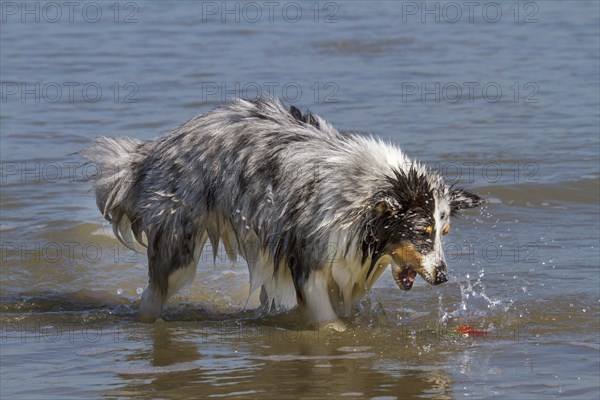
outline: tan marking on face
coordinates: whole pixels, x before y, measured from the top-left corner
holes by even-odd
[[[425,228],[425,232],[429,235],[431,235],[433,232],[433,228],[432,226],[428,226]]]
[[[450,226],[448,225],[446,226],[445,226],[442,232],[443,235],[445,235],[449,233],[450,231]]]
[[[412,244],[404,244],[395,248],[391,253],[392,258],[396,264],[401,266],[404,264],[411,264],[414,270],[416,271],[422,268],[422,256],[415,248]]]

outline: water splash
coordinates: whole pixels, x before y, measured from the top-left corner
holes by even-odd
[[[463,281],[457,279],[461,295],[460,303],[452,310],[445,309],[446,303],[442,294],[438,298],[438,317],[441,322],[445,323],[453,319],[467,319],[484,317],[496,311],[507,312],[511,307],[514,300],[505,300],[489,296],[486,292],[486,287],[483,280],[485,275],[484,269],[480,269],[477,277],[474,281],[468,273]]]
[[[471,264],[472,269],[479,267],[475,277],[470,272],[462,276],[453,276],[454,279],[458,284],[460,292],[460,302],[456,303],[449,302],[444,299],[444,295],[440,294],[438,298],[438,320],[444,324],[452,320],[463,320],[480,319],[494,314],[498,312],[507,312],[512,306],[515,300],[509,299],[497,298],[488,294],[486,289],[485,280],[485,268],[479,264],[483,261],[475,259]],[[502,242],[497,238],[499,220],[490,212],[486,204],[479,210],[479,214],[472,219],[472,225],[470,228],[481,238],[487,236],[491,243]],[[466,221],[470,219],[469,216],[465,216]],[[501,243],[498,248],[503,248]]]

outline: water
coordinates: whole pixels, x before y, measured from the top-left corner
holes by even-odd
[[[2,93],[0,122],[2,170],[0,231],[2,244],[1,305],[1,396],[8,398],[184,398],[204,397],[287,398],[598,398],[600,390],[599,161],[599,11],[597,2],[483,2],[470,14],[464,3],[358,2],[280,3],[271,14],[265,3],[228,4],[229,14],[221,2],[186,3],[177,7],[159,3],[80,3],[70,16],[66,5],[56,14],[56,3],[29,3],[29,15],[21,3],[3,2],[0,42]],[[287,103],[310,108],[344,129],[375,133],[400,145],[411,156],[422,159],[490,200],[486,207],[455,221],[445,246],[452,274],[448,283],[432,288],[419,279],[409,293],[401,293],[386,272],[342,333],[306,330],[296,312],[265,317],[250,309],[244,311],[249,279],[242,259],[232,265],[220,252],[214,265],[210,253],[203,256],[195,283],[167,305],[165,323],[137,324],[135,307],[146,281],[145,257],[119,246],[97,210],[87,185],[76,181],[88,173],[71,155],[98,134],[153,138],[226,99],[240,95],[251,97],[260,92],[283,98]],[[482,334],[463,335],[456,329],[468,325]]]

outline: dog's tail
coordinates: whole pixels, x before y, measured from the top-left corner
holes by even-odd
[[[86,180],[93,180],[97,206],[104,216],[112,225],[115,236],[126,246],[135,250],[137,246],[133,239],[144,246],[141,223],[135,214],[134,205],[136,196],[134,186],[138,178],[137,167],[144,157],[144,153],[142,150],[143,142],[135,139],[123,137],[118,138],[98,137],[95,144],[78,153],[90,164],[95,166],[95,173],[88,176]]]

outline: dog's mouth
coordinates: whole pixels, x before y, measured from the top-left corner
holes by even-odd
[[[398,266],[394,265],[392,268],[392,274],[395,281],[401,290],[407,291],[411,289],[415,280],[417,276],[417,273],[411,264],[407,264],[403,266]]]

